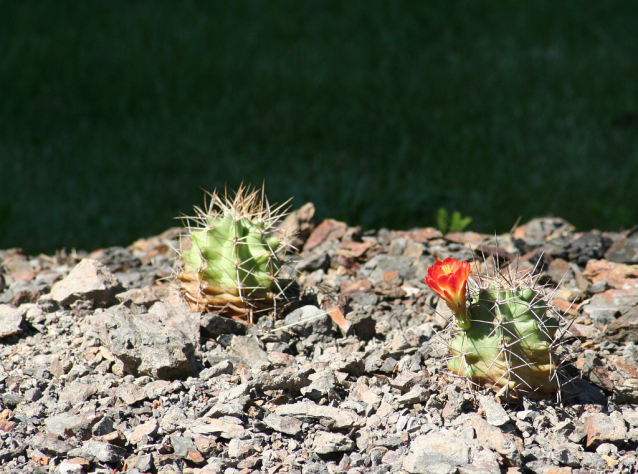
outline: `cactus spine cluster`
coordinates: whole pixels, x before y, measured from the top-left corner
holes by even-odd
[[[555,351],[560,339],[558,333],[560,316],[548,302],[549,296],[543,287],[539,285],[536,277],[529,273],[510,272],[506,274],[494,269],[493,275],[471,280],[467,290],[469,306],[464,315],[460,309],[456,313],[458,325],[455,336],[449,343],[450,357],[447,365],[450,371],[480,385],[493,387],[497,391],[504,391],[515,398],[521,395],[553,393],[558,389],[557,362]]]
[[[282,215],[282,205],[272,210],[262,190],[254,190],[241,186],[232,199],[226,194],[208,193],[209,203],[205,210],[195,207],[196,217],[186,218],[188,233],[181,243],[182,270],[178,275],[179,285],[183,295],[193,311],[213,312],[225,315],[251,324],[255,313],[272,309],[288,282],[279,277],[282,266],[281,256],[289,247],[289,236],[285,230],[275,227]]]

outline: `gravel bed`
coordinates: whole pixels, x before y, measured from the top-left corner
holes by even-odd
[[[58,251],[54,256],[26,256],[18,249],[0,250],[0,471],[10,473],[187,473],[191,474],[456,473],[539,473],[636,472],[638,436],[638,233],[578,232],[561,218],[537,218],[501,237],[469,232],[443,235],[435,229],[365,231],[330,219],[315,225],[307,208],[286,220],[301,229],[295,243],[300,252],[289,256],[289,273],[296,272],[299,293],[276,315],[264,315],[251,328],[220,315],[191,313],[170,282],[179,228],[123,247],[100,249],[91,253]],[[561,393],[546,399],[505,400],[488,389],[474,387],[446,372],[444,341],[448,310],[423,282],[428,266],[447,257],[472,261],[473,268],[514,266],[539,272],[540,281],[556,288],[552,301],[570,326],[564,345],[565,375]]]

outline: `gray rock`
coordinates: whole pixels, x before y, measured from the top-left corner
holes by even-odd
[[[313,442],[313,450],[319,454],[328,454],[338,452],[346,452],[354,450],[355,445],[354,441],[343,434],[321,431],[315,434]]]
[[[31,440],[29,444],[32,448],[54,456],[63,456],[73,449],[74,447],[70,442],[62,441],[55,433],[37,433]]]
[[[226,361],[221,361],[209,368],[203,369],[199,374],[199,378],[203,380],[209,380],[217,377],[223,374],[232,374],[234,369],[232,362],[228,360],[224,360]]]
[[[67,403],[73,406],[75,406],[87,400],[97,392],[97,385],[80,382],[72,382],[60,392],[58,401],[61,403]]]
[[[302,432],[302,422],[296,418],[288,416],[280,416],[274,413],[269,413],[263,420],[264,423],[273,430],[287,434],[292,436],[296,436]]]
[[[454,466],[465,465],[469,463],[469,454],[470,448],[466,441],[460,437],[449,432],[438,432],[419,436],[413,440],[410,446],[410,452],[403,463],[403,468],[411,473],[430,473],[429,467],[434,464],[438,463],[442,463]]]
[[[309,375],[312,370],[307,368],[283,368],[257,374],[253,379],[253,384],[258,388],[262,390],[281,390],[298,391],[302,388],[312,384]]]
[[[337,380],[332,370],[328,369],[309,375],[309,377],[312,382],[311,384],[305,387],[301,388],[301,394],[310,399],[318,401],[322,398],[326,397],[329,399],[334,399],[339,398],[335,391],[337,384]]]
[[[174,455],[180,458],[187,458],[190,449],[194,450],[196,447],[194,441],[190,438],[182,436],[170,436],[170,442],[172,446],[174,451]]]
[[[93,426],[92,431],[93,436],[102,436],[110,433],[114,431],[115,427],[113,419],[107,416],[104,416]]]
[[[275,410],[276,414],[282,416],[308,416],[320,419],[323,425],[330,429],[336,430],[361,426],[364,424],[364,420],[358,415],[350,410],[342,409],[324,405],[320,405],[310,402],[297,402],[297,403],[278,406]]]
[[[407,406],[412,405],[416,403],[420,403],[427,402],[430,397],[430,391],[424,387],[417,385],[404,395],[400,396],[397,400],[401,405]]]
[[[45,424],[47,431],[65,438],[72,435],[71,427],[81,424],[85,420],[79,416],[68,413],[64,413],[49,417],[45,420]]]
[[[128,405],[132,405],[147,398],[144,388],[132,383],[121,383],[117,388],[115,394],[118,397],[125,403]]]
[[[262,348],[260,343],[256,337],[251,335],[245,336],[234,336],[231,341],[230,348],[231,353],[236,356],[245,361],[246,364],[251,367],[258,367],[264,364],[269,364],[267,354]]]
[[[21,334],[23,330],[21,326],[24,320],[24,316],[26,312],[26,309],[15,308],[6,304],[0,304],[0,338]]]
[[[149,375],[153,377],[168,380],[184,377],[193,374],[194,360],[194,346],[181,331],[160,325],[150,317],[143,315],[128,315],[122,306],[97,315],[92,319],[92,323],[102,342],[123,364],[125,372],[137,375]]]
[[[625,441],[627,434],[627,430],[625,422],[620,413],[616,412],[609,415],[602,413],[595,413],[584,415],[584,430],[587,436],[586,447],[596,447],[602,443],[621,443]]]
[[[122,457],[126,453],[124,449],[106,442],[90,440],[81,447],[82,456],[93,461],[108,463],[114,463],[120,461]]]
[[[14,408],[19,404],[24,402],[24,397],[16,393],[12,392],[10,392],[2,394],[2,400],[4,404],[10,408]]]
[[[605,254],[607,260],[618,263],[631,264],[638,263],[638,233],[614,243]]]
[[[286,326],[293,325],[287,330],[301,337],[308,337],[314,334],[334,336],[334,324],[327,312],[315,306],[308,305],[297,309],[286,316],[281,326]]]
[[[153,463],[153,457],[151,453],[149,453],[138,457],[134,467],[141,472],[150,472],[153,468],[154,464]]]
[[[494,426],[501,426],[510,421],[510,417],[505,410],[493,397],[481,395],[478,398],[480,406],[484,411],[488,423]]]
[[[243,335],[246,334],[246,326],[243,324],[226,317],[213,313],[205,313],[201,315],[200,326],[212,336],[219,336],[227,334]]]
[[[84,259],[72,269],[68,276],[54,284],[51,290],[50,298],[59,303],[65,306],[69,306],[78,300],[90,302],[96,307],[105,307],[115,303],[115,295],[123,289],[121,284],[108,268],[96,260],[88,259]]]
[[[359,270],[359,275],[365,276],[371,281],[375,283],[379,283],[384,281],[384,274],[385,272],[397,270],[400,278],[406,278],[411,266],[414,262],[414,258],[402,257],[396,257],[383,254],[375,256],[363,265]]]

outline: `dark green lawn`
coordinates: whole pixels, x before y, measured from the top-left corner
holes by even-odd
[[[65,247],[90,248],[126,244],[176,224],[173,218],[202,203],[204,189],[265,181],[270,200],[280,202],[293,195],[296,208],[311,199],[322,217],[331,217],[367,227],[405,228],[435,224],[439,206],[474,217],[470,229],[489,233],[509,230],[519,216],[560,215],[581,228],[617,229],[638,224],[638,2],[632,1],[397,1],[323,1],[283,2],[238,0],[230,2],[118,0],[82,2],[34,1],[0,2],[0,248],[19,246],[31,253]]]

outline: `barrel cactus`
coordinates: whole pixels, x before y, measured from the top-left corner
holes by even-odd
[[[503,274],[495,269],[493,275],[484,275],[472,280],[469,289],[466,284],[470,273],[469,263],[448,258],[442,262],[438,261],[428,269],[425,283],[443,298],[454,313],[458,328],[449,344],[450,355],[448,369],[455,374],[466,378],[479,385],[490,386],[499,391],[505,391],[514,397],[524,394],[545,394],[555,392],[558,387],[557,360],[555,350],[559,342],[559,315],[548,302],[549,296],[531,273]]]
[[[241,186],[232,198],[226,194],[208,193],[209,201],[205,210],[195,207],[196,217],[186,218],[188,231],[180,246],[182,265],[177,277],[182,294],[193,311],[212,312],[225,315],[246,323],[253,323],[256,313],[273,309],[289,282],[280,277],[282,266],[282,256],[289,247],[289,236],[287,231],[276,226],[282,215],[282,206],[272,209],[261,190],[254,190]]]

